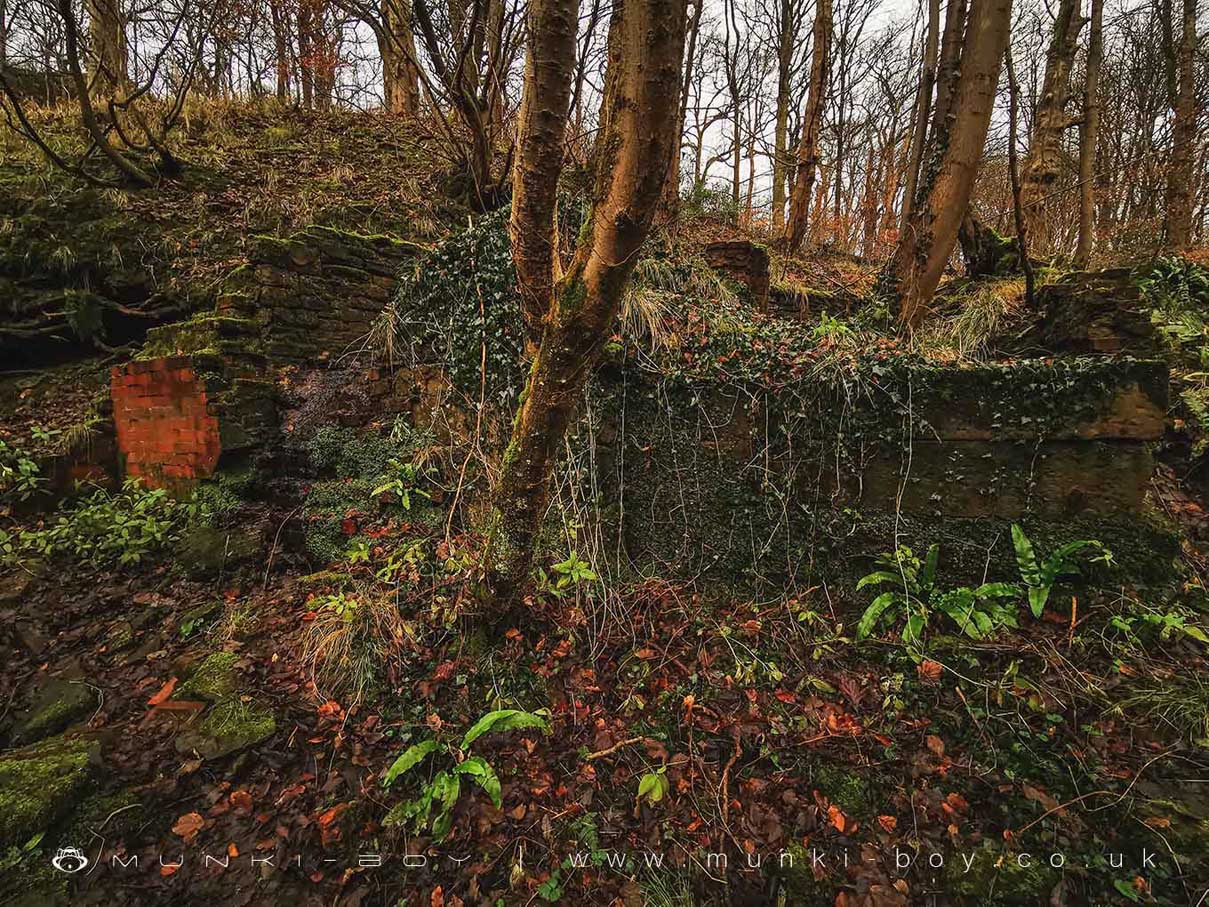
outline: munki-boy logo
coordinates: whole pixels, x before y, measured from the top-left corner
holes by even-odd
[[[55,869],[62,872],[74,874],[86,868],[90,861],[79,848],[71,847],[61,847],[51,862]]]

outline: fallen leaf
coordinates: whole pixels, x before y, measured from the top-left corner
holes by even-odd
[[[940,663],[930,659],[926,659],[917,667],[917,673],[923,683],[930,684],[934,684],[938,682],[941,676],[943,668]]]
[[[828,817],[830,822],[839,832],[843,833],[848,826],[849,820],[838,807],[833,804],[828,807]]]
[[[187,841],[191,841],[205,825],[205,820],[198,812],[190,812],[179,817],[172,829],[173,832]]]
[[[877,819],[880,826],[888,833],[892,833],[896,830],[897,822],[896,817],[888,815],[879,815]]]
[[[227,851],[229,857],[236,858],[240,855],[240,853],[235,843],[231,842],[228,846]]]
[[[431,907],[444,907],[445,901],[442,886],[437,886],[431,894],[430,901]]]
[[[232,792],[228,798],[230,804],[233,810],[238,814],[247,814],[251,812],[253,808],[253,800],[251,794],[243,788]]]
[[[945,745],[942,739],[935,735],[928,735],[925,742],[929,751],[939,758],[943,758],[945,753]]]
[[[177,677],[172,677],[149,699],[147,704],[153,706],[158,706],[167,700],[174,690],[178,681]]]

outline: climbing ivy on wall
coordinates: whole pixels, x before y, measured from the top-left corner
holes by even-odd
[[[472,223],[465,231],[451,235],[404,274],[396,296],[384,315],[385,344],[410,365],[433,364],[444,367],[454,385],[469,399],[477,399],[483,389],[487,401],[507,405],[519,395],[524,379],[521,362],[524,341],[516,279],[506,227],[507,211],[491,213]]]

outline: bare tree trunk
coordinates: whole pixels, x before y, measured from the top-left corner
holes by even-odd
[[[1053,226],[1048,198],[1058,179],[1062,162],[1062,135],[1071,122],[1066,112],[1070,89],[1070,76],[1077,47],[1078,35],[1084,21],[1079,14],[1079,0],[1060,0],[1051,41],[1047,54],[1041,93],[1028,150],[1022,170],[1022,203],[1029,234],[1036,248],[1044,253],[1053,252]]]
[[[928,0],[929,19],[921,80],[919,88],[910,154],[907,168],[900,230],[905,230],[910,218],[925,146],[928,120],[932,105],[932,95],[936,74],[940,25],[940,9],[939,0]]]
[[[287,18],[282,0],[270,0],[269,7],[274,40],[276,88],[276,97],[281,101],[288,100],[290,89],[289,79],[290,73],[290,60]]]
[[[787,173],[789,167],[788,140],[788,124],[792,73],[794,29],[792,0],[780,0],[779,6],[776,113],[775,123],[771,205],[771,228],[779,233],[784,229]]]
[[[569,267],[552,294],[542,339],[533,363],[496,487],[483,564],[486,596],[498,606],[514,607],[529,577],[535,545],[548,501],[552,469],[593,364],[614,323],[623,293],[663,191],[669,161],[678,140],[675,130],[687,9],[684,0],[616,0],[610,26],[608,61],[595,160],[596,173],[591,214]],[[569,84],[574,60],[567,60],[561,75]]]
[[[1080,204],[1079,231],[1074,263],[1077,268],[1086,269],[1090,261],[1094,243],[1094,226],[1097,150],[1100,128],[1099,84],[1103,53],[1103,0],[1091,0],[1089,37],[1083,105],[1083,115],[1080,127],[1079,172]]]
[[[406,0],[382,0],[380,13],[381,19],[381,33],[377,36],[383,67],[384,105],[388,112],[410,116],[419,114],[419,79],[415,68],[416,50],[410,19],[410,7]]]
[[[85,0],[89,21],[89,42],[88,73],[90,89],[93,96],[110,96],[124,92],[129,88],[128,58],[124,16],[120,6],[120,0]]]
[[[910,326],[917,324],[934,292],[950,255],[967,208],[992,113],[1000,68],[1008,36],[1012,0],[972,0],[961,57],[961,72],[953,100],[951,126],[943,125],[934,138],[939,159],[930,166],[909,226],[903,233],[888,272],[889,287],[899,302],[901,321]]]
[[[1167,187],[1167,247],[1175,251],[1182,251],[1190,246],[1192,229],[1192,189],[1195,154],[1197,116],[1195,86],[1196,18],[1196,0],[1182,0],[1182,30],[1180,43],[1176,56],[1176,90],[1173,99],[1173,131],[1172,154]]]
[[[1017,234],[1017,241],[1020,264],[1025,277],[1025,294],[1026,304],[1031,308],[1034,303],[1034,276],[1029,254],[1027,223],[1023,213],[1022,190],[1017,157],[1018,110],[1019,106],[1019,88],[1009,44],[1005,52],[1005,59],[1009,84],[1009,126],[1008,149],[1009,176],[1013,200],[1013,211]]]
[[[520,290],[526,330],[531,342],[539,337],[559,270],[556,219],[557,176],[561,171],[572,84],[566,75],[575,64],[579,0],[529,0],[529,38],[519,123],[519,139],[513,179],[513,200],[509,230]]]
[[[833,26],[832,11],[832,0],[816,0],[816,12],[812,40],[812,58],[808,98],[802,121],[802,138],[798,151],[797,165],[790,200],[790,210],[785,229],[784,242],[788,251],[795,251],[800,247],[806,232],[810,204],[819,157],[818,146],[829,75],[829,53]]]
[[[691,0],[693,11],[688,23],[685,56],[677,119],[677,136],[683,137],[686,120],[704,4],[704,0]],[[665,217],[674,217],[679,208],[681,155],[682,147],[682,140],[673,153],[669,167],[661,208]]]

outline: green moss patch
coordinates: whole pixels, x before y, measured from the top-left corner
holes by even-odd
[[[178,736],[176,744],[179,753],[195,753],[205,759],[217,759],[261,742],[271,736],[276,730],[276,723],[271,711],[254,702],[245,702],[231,697],[210,708],[199,724]]]
[[[22,845],[35,835],[46,830],[70,811],[76,799],[90,784],[99,749],[95,743],[84,739],[68,740],[55,738],[29,748],[10,752],[0,758],[0,816],[4,817],[0,825],[0,848]]]

